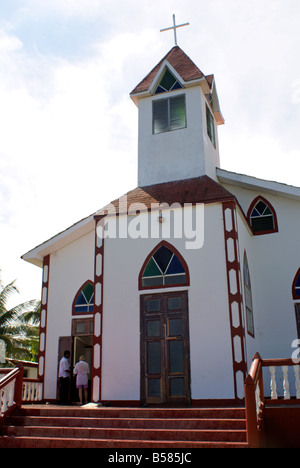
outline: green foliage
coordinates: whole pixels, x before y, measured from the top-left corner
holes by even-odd
[[[39,339],[40,307],[40,301],[34,300],[25,302],[8,309],[8,303],[12,296],[19,293],[14,281],[4,286],[0,279],[0,340],[4,341],[6,352],[6,358],[18,359],[36,362],[38,353]]]

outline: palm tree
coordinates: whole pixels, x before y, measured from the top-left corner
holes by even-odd
[[[29,311],[25,312],[20,316],[19,321],[23,336],[24,336],[24,343],[26,346],[26,348],[30,350],[29,360],[36,362],[38,357],[39,341],[40,313],[41,315],[41,305],[40,301],[28,301]]]
[[[38,300],[28,301],[8,309],[8,301],[14,293],[19,293],[14,281],[7,285],[3,285],[0,279],[0,340],[5,343],[6,357],[25,360],[34,360],[37,353],[38,343],[38,331],[40,304]]]

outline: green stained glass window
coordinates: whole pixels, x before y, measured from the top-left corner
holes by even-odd
[[[167,285],[170,286],[174,285],[185,284],[186,280],[186,275],[184,267],[179,259],[169,248],[164,245],[162,245],[153,255],[150,259],[145,268],[142,277],[142,287],[161,286]]]
[[[94,300],[94,287],[92,283],[91,282],[87,282],[82,288],[77,296],[77,298],[75,304],[75,313],[91,313],[93,312]]]
[[[174,89],[178,89],[182,88],[182,86],[179,82],[167,68],[165,72],[163,75],[159,84],[156,89],[155,94],[157,94],[174,90]]]
[[[156,262],[153,258],[151,258],[148,263],[145,269],[143,276],[146,277],[160,276],[162,273]]]
[[[274,216],[272,211],[270,207],[262,200],[258,200],[258,201],[253,208],[250,215],[250,224],[254,233],[268,231],[272,231],[275,229]]]

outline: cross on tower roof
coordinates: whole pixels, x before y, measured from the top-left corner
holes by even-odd
[[[180,25],[176,25],[175,16],[175,14],[173,14],[173,25],[174,26],[163,29],[161,29],[160,32],[162,32],[173,29],[174,31],[174,36],[175,44],[177,47],[177,37],[176,30],[177,28],[189,25],[189,23],[185,23]]]

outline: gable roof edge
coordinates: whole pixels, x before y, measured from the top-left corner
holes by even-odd
[[[226,184],[238,186],[252,190],[260,191],[260,190],[266,193],[272,193],[282,197],[300,201],[300,187],[294,186],[279,182],[262,179],[247,175],[227,171],[223,169],[217,168],[217,176],[220,182]]]

